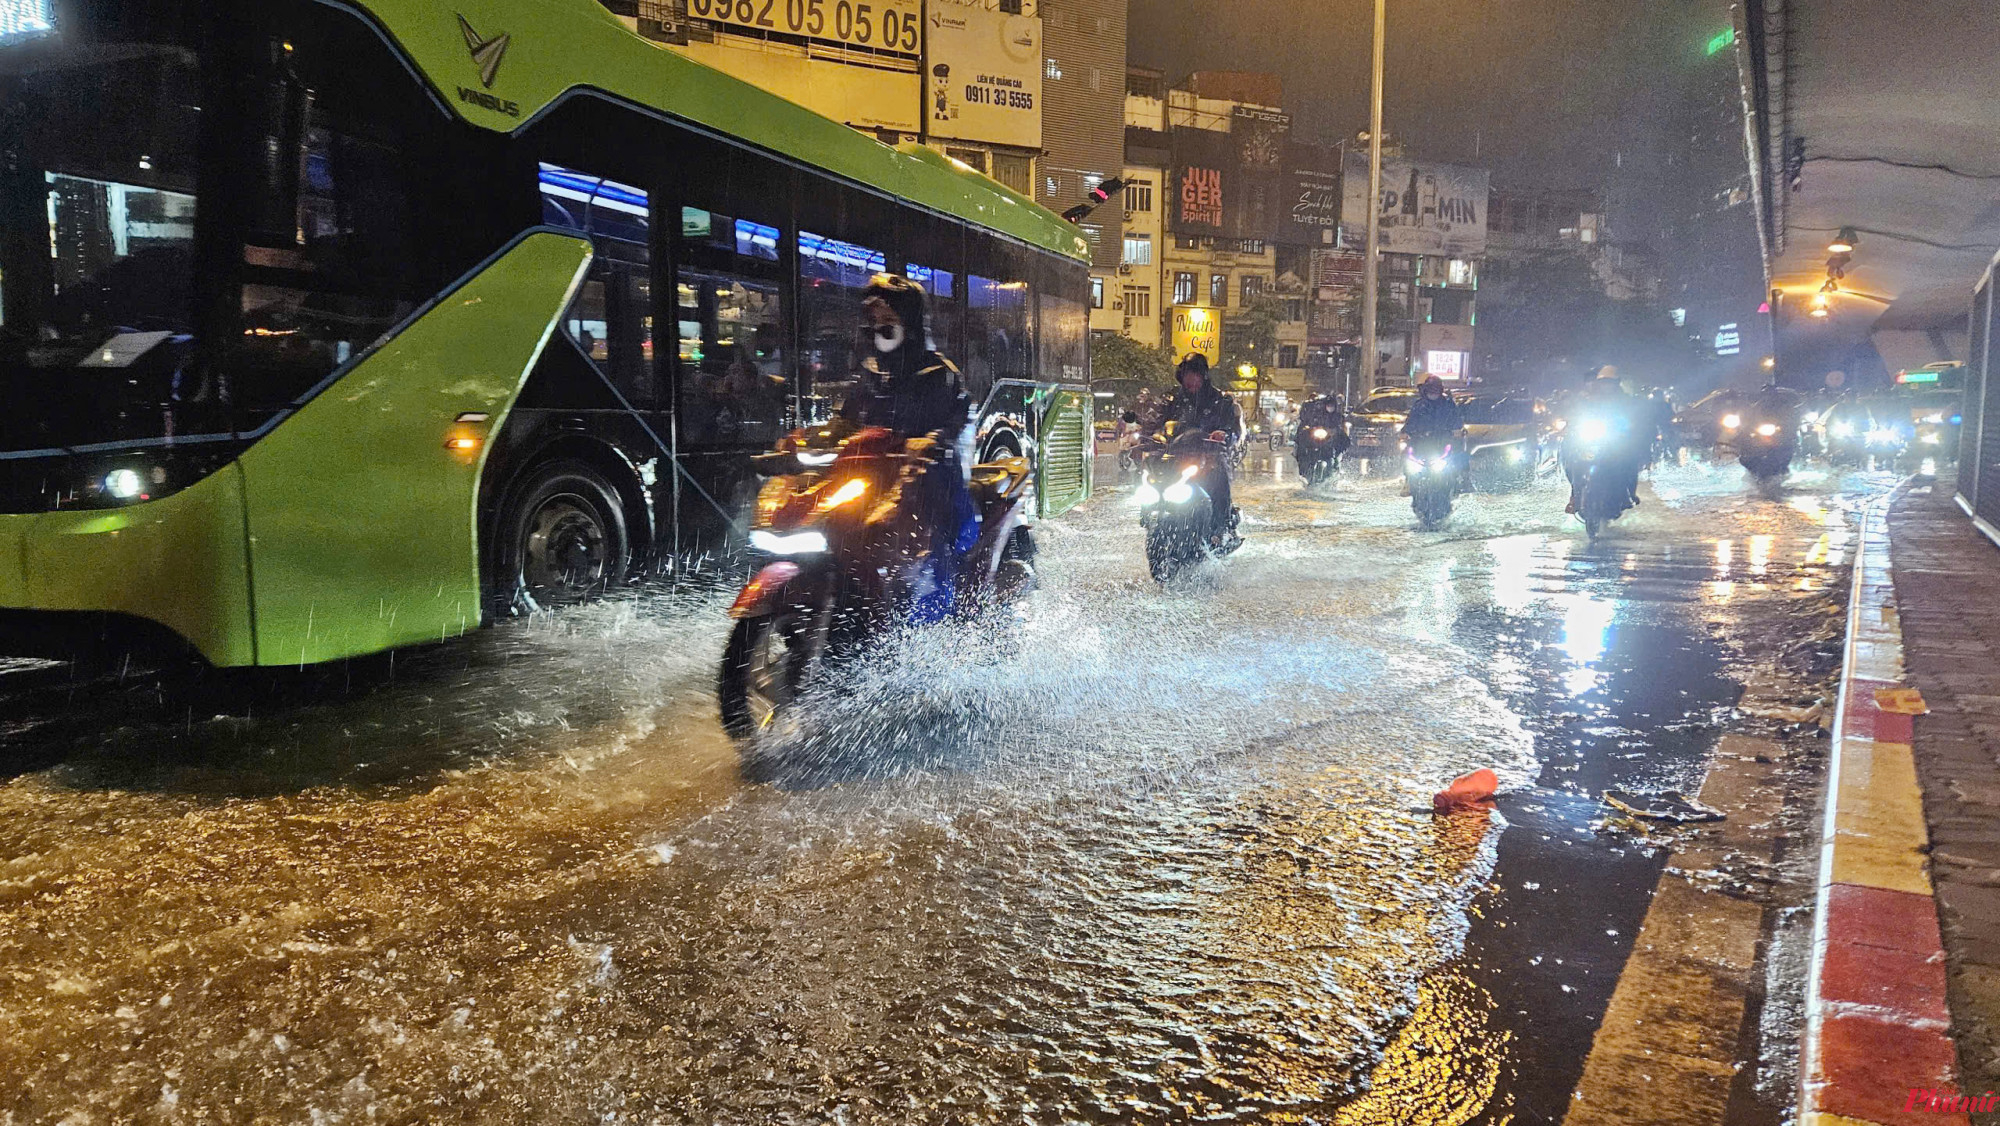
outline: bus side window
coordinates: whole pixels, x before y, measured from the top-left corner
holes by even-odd
[[[807,402],[807,422],[822,419],[839,406],[839,396],[824,385],[845,385],[857,370],[863,299],[870,277],[886,268],[886,255],[879,250],[802,230],[799,235],[800,298],[802,307],[801,342],[806,354],[800,370]]]
[[[967,335],[968,370],[971,379],[988,388],[996,380],[1030,378],[1027,289],[1026,281],[1000,281],[973,274],[968,280]]]
[[[681,439],[694,446],[771,446],[783,431],[789,388],[785,360],[787,325],[778,263],[781,228],[686,205],[680,213],[676,291],[677,356],[679,361],[678,426]]]
[[[577,232],[591,239],[595,252],[589,271],[561,322],[562,330],[634,407],[653,406],[658,400],[653,362],[654,322],[650,275],[649,198],[644,189],[545,162],[538,171],[543,223]]]

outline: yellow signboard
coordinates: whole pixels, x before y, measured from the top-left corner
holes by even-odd
[[[1192,353],[1201,353],[1213,366],[1220,361],[1221,312],[1214,307],[1190,305],[1177,305],[1172,307],[1172,345],[1176,361]]]
[[[873,0],[867,4],[855,0],[687,0],[687,15],[747,30],[774,32],[878,50],[914,55],[919,52],[922,37],[921,0]]]

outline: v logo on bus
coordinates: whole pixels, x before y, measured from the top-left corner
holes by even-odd
[[[497,76],[497,71],[503,59],[510,40],[509,34],[503,34],[490,38],[482,38],[461,13],[457,19],[472,59],[478,67],[483,86],[491,89]]]

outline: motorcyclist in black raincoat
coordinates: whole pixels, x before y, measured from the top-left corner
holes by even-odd
[[[1591,419],[1601,422],[1608,428],[1596,455],[1599,465],[1620,475],[1632,505],[1638,505],[1637,485],[1640,468],[1650,452],[1654,434],[1652,412],[1624,390],[1614,368],[1607,366],[1580,390],[1565,440],[1563,466],[1571,486],[1571,496],[1565,512],[1577,514],[1582,502],[1582,492],[1590,462],[1570,454],[1569,444],[1581,441],[1580,424]]]
[[[871,278],[863,303],[866,339],[857,387],[839,413],[859,425],[887,427],[906,441],[919,440],[932,465],[910,485],[930,533],[931,591],[918,617],[943,616],[951,612],[959,559],[977,541],[979,517],[968,487],[969,462],[960,448],[970,421],[970,403],[954,365],[933,348],[929,339],[926,296],[920,285],[898,274],[882,273]]]
[[[1465,427],[1459,404],[1446,393],[1442,380],[1437,375],[1428,375],[1418,384],[1419,394],[1401,430],[1412,447],[1453,444],[1451,458],[1455,471],[1454,491],[1465,492],[1469,457],[1461,436]]]
[[[1218,540],[1235,535],[1235,512],[1232,504],[1227,449],[1240,440],[1244,429],[1240,408],[1232,398],[1211,384],[1207,357],[1194,352],[1180,362],[1176,374],[1180,388],[1167,404],[1163,421],[1177,424],[1171,444],[1196,443],[1206,438],[1225,443],[1225,450],[1205,459],[1200,482],[1213,501]]]

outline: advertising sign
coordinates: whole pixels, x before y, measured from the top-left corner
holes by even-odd
[[[1290,115],[1278,110],[1240,105],[1233,107],[1229,132],[1235,159],[1236,181],[1233,213],[1226,225],[1226,237],[1270,240],[1276,232],[1282,213],[1281,198]]]
[[[846,45],[907,54],[918,54],[922,39],[921,0],[685,0],[688,17],[746,30],[777,32]]]
[[[1219,309],[1207,306],[1177,305],[1171,309],[1172,343],[1173,353],[1177,361],[1192,353],[1198,353],[1206,357],[1212,366],[1220,362],[1220,328],[1222,321]]]
[[[1304,144],[1286,145],[1286,155],[1279,196],[1281,204],[1272,241],[1290,245],[1332,246],[1337,242],[1341,207],[1341,173],[1329,149]]]
[[[1379,205],[1382,250],[1386,253],[1478,256],[1485,252],[1489,172],[1483,169],[1385,158],[1382,169],[1382,198]],[[1344,163],[1343,221],[1351,228],[1360,229],[1367,221],[1368,154],[1350,151]]]
[[[1469,352],[1473,349],[1474,331],[1472,326],[1452,324],[1427,323],[1419,326],[1419,345],[1422,350],[1433,351]]]
[[[931,136],[1035,148],[1042,147],[1042,85],[1041,20],[959,5],[935,4],[929,8],[925,68],[927,129]]]
[[[1464,379],[1465,371],[1465,353],[1457,351],[1448,351],[1432,350],[1426,354],[1426,372],[1448,381]]]
[[[1173,166],[1170,183],[1170,202],[1167,210],[1168,228],[1174,234],[1219,237],[1237,237],[1231,192],[1235,190],[1235,156],[1229,134],[1211,130],[1178,128],[1172,132]]]

